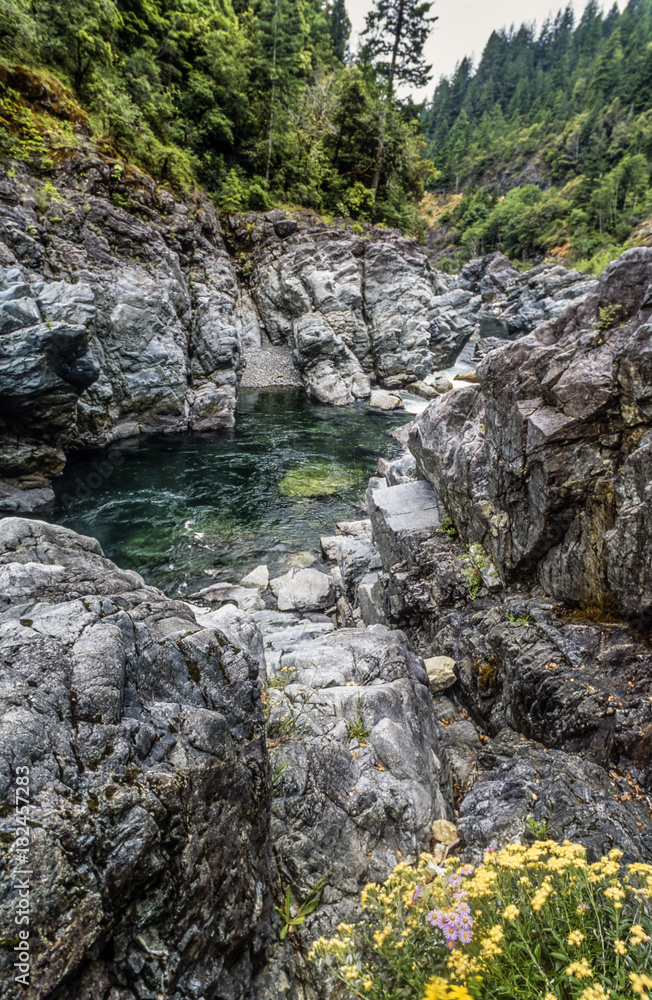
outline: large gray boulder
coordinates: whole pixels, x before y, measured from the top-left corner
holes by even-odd
[[[0,708],[0,784],[3,803],[2,836],[14,849],[29,844],[31,995],[79,1000],[110,995],[113,1000],[135,1000],[154,995],[184,1000],[190,996],[249,998],[254,970],[261,964],[269,938],[271,865],[269,833],[269,789],[258,659],[231,639],[242,637],[244,626],[231,618],[199,625],[188,605],[168,600],[134,573],[124,573],[103,557],[97,542],[40,522],[10,519],[0,522],[0,568],[5,609],[0,614],[1,703]],[[29,769],[29,823],[19,845],[13,806],[18,768]],[[1,876],[0,913],[10,938],[17,897],[13,868],[20,867],[17,854]],[[18,1000],[25,992],[14,976],[12,943],[0,952],[2,1000]]]
[[[279,657],[275,686],[267,692],[268,744],[277,778],[272,808],[272,828],[282,885],[291,887],[293,899],[302,901],[321,876],[328,876],[318,909],[298,931],[294,974],[306,997],[327,999],[331,988],[305,957],[312,941],[320,935],[332,935],[340,921],[355,921],[360,915],[359,895],[366,882],[384,880],[400,860],[412,862],[430,843],[434,821],[452,818],[452,790],[447,762],[442,752],[423,660],[415,654],[404,634],[380,626],[367,630],[340,630],[295,644]]]
[[[623,777],[615,779],[602,768],[578,757],[547,749],[539,743],[521,738],[511,730],[504,730],[480,751],[478,780],[462,802],[458,827],[466,845],[465,858],[479,864],[488,846],[530,842],[534,836],[527,824],[538,824],[543,837],[559,841],[566,839],[585,846],[589,862],[597,861],[615,847],[623,852],[625,863],[652,859],[652,830],[649,819],[649,811],[642,797],[635,798],[635,786]]]
[[[439,501],[464,538],[484,545],[505,580],[532,578],[554,597],[574,601],[603,601],[610,591],[624,614],[643,621],[652,617],[650,458],[649,354],[652,335],[648,320],[652,311],[652,249],[631,249],[604,271],[598,290],[528,336],[489,353],[478,370],[483,386],[465,388],[433,402],[415,422],[410,442],[421,475],[432,483]]]
[[[371,230],[368,238],[357,237],[349,230],[330,228],[323,225],[300,226],[295,222],[288,232],[279,229],[279,222],[262,224],[253,216],[251,226],[249,286],[268,336],[276,343],[288,343],[293,347],[311,393],[322,401],[340,403],[369,395],[369,377],[392,389],[428,375],[433,368],[452,362],[457,354],[459,337],[447,338],[439,333],[430,318],[430,302],[445,287],[415,243],[389,230]]]

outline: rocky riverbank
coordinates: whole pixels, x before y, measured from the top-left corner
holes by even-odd
[[[67,156],[46,181],[30,174],[22,163],[5,163],[0,172],[0,510],[17,513],[30,511],[50,499],[49,486],[73,450],[99,447],[133,435],[185,431],[204,432],[232,426],[238,389],[247,366],[246,386],[302,384],[318,402],[344,406],[368,398],[374,385],[396,390],[433,377],[465,351],[465,358],[481,357],[500,338],[520,337],[595,287],[594,280],[560,267],[543,266],[521,275],[500,253],[473,263],[452,278],[432,269],[421,247],[392,230],[368,227],[356,235],[350,227],[325,224],[311,213],[272,212],[230,217],[224,230],[210,201],[198,191],[181,200],[137,169],[105,156]]]
[[[40,879],[31,931],[33,972],[39,998],[134,1000],[154,995],[265,1000],[332,1000],[334,988],[306,958],[310,944],[358,915],[360,890],[427,848],[441,858],[453,845],[474,862],[490,844],[529,841],[537,829],[584,844],[591,859],[617,847],[627,861],[652,859],[650,756],[652,665],[645,598],[650,572],[643,532],[649,519],[647,368],[652,251],[638,249],[610,267],[593,294],[529,336],[491,351],[478,369],[479,382],[435,398],[409,428],[395,432],[411,449],[393,462],[382,461],[367,493],[369,519],[342,523],[321,544],[331,568],[294,568],[272,579],[262,565],[234,585],[218,583],[180,603],[105,560],[97,543],[59,527],[13,517],[0,521],[0,650],[5,678],[0,741],[4,798],[9,797],[16,765],[30,767],[30,862]],[[318,908],[282,940],[279,912],[288,889],[294,913],[323,879]],[[10,867],[4,871],[3,907],[11,907]],[[13,817],[6,811],[1,821],[7,842],[13,838]],[[18,998],[7,971],[0,997]],[[556,533],[540,529],[553,510]]]
[[[367,518],[340,523],[321,543],[324,556],[269,573],[264,565],[175,601],[104,557],[96,541],[39,521],[10,517],[0,521],[1,760],[2,798],[11,805],[17,766],[30,768],[30,863],[37,875],[30,932],[34,995],[41,1000],[192,1000],[330,1000],[337,994],[306,959],[311,942],[358,915],[360,889],[429,848],[441,859],[453,845],[474,861],[490,843],[532,839],[536,828],[583,843],[592,859],[617,846],[628,860],[652,860],[652,738],[650,378],[652,250],[630,250],[597,281],[547,264],[523,274],[498,253],[470,263],[457,277],[436,272],[418,245],[389,230],[328,225],[308,213],[234,216],[223,224],[200,193],[181,201],[146,176],[109,158],[75,155],[64,160],[45,183],[16,163],[5,168],[0,185],[0,507],[14,513],[30,512],[51,497],[49,485],[70,452],[141,434],[231,427],[239,385],[301,384],[320,402],[343,406],[370,398],[391,407],[405,387],[432,401],[410,428],[396,432],[406,449],[399,459],[381,462],[367,493]],[[288,891],[294,913],[323,880],[317,910],[283,939],[281,910]],[[460,357],[477,366],[476,380],[452,391],[438,371]],[[11,974],[14,938],[3,938],[1,1000],[23,996]],[[12,901],[11,867],[2,869],[1,913],[9,927]],[[14,842],[14,814],[6,807],[0,818],[4,843]]]

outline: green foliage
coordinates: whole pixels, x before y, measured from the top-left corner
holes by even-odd
[[[597,275],[627,245],[640,222],[652,213],[650,185],[652,147],[652,0],[633,0],[620,13],[614,8],[606,14],[590,3],[577,25],[571,7],[545,23],[538,36],[531,25],[492,34],[475,72],[469,59],[462,60],[452,78],[440,81],[431,107],[424,114],[429,153],[438,172],[438,186],[448,191],[467,190],[462,203],[447,218],[463,257],[500,250],[514,258],[537,259],[549,253]]]
[[[415,867],[401,862],[383,885],[366,885],[361,897],[363,918],[355,924],[341,924],[332,938],[320,938],[313,946],[310,957],[318,963],[322,976],[335,976],[351,994],[377,1000],[535,1000],[610,1000],[615,997],[647,997],[650,987],[652,866],[643,863],[621,867],[622,852],[615,850],[595,864],[587,864],[585,848],[577,844],[538,840],[530,846],[510,845],[495,854],[491,848],[478,868],[450,860],[442,870],[431,855],[421,855]]]
[[[362,743],[366,741],[371,734],[371,730],[366,724],[362,710],[362,702],[359,695],[356,701],[356,715],[354,721],[346,723],[347,732],[349,739],[356,739]]]
[[[432,165],[422,159],[423,143],[417,109],[386,100],[381,67],[346,65],[350,24],[344,0],[70,0],[64,4],[49,0],[0,0],[0,55],[11,58],[18,54],[31,65],[50,66],[66,81],[91,118],[96,135],[106,138],[111,152],[136,163],[156,177],[177,187],[202,182],[222,211],[266,210],[275,203],[302,204],[317,210],[372,222],[381,221],[417,232],[419,227],[417,206]],[[19,107],[0,108],[0,153],[24,159],[44,171],[54,166],[48,129],[35,125],[24,101]],[[386,147],[381,172],[374,163],[381,133]],[[79,146],[79,129],[69,128],[68,150]],[[11,103],[12,95],[5,90],[0,98]]]
[[[532,817],[528,817],[526,821],[526,827],[534,836],[535,840],[546,841],[550,839],[550,829],[547,821],[537,821]]]
[[[438,530],[445,535],[452,541],[456,539],[457,535],[457,531],[450,516],[444,516],[440,521]]]
[[[321,892],[327,884],[327,876],[321,878],[311,889],[301,905],[292,914],[292,895],[291,886],[287,887],[284,895],[282,907],[274,907],[283,920],[283,925],[280,932],[280,940],[284,940],[289,932],[294,928],[303,924],[306,918],[317,909]]]
[[[517,616],[514,612],[508,611],[505,614],[506,619],[511,622],[518,625],[523,626],[528,626],[533,620],[531,615],[528,614]]]
[[[423,49],[436,17],[428,17],[433,3],[422,0],[375,0],[374,5],[366,17],[366,25],[363,33],[367,58],[377,61],[377,67],[388,80],[388,89],[391,94],[395,80],[422,88],[429,81],[431,66],[426,65],[423,56]]]

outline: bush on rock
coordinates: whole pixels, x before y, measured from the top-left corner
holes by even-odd
[[[627,997],[648,1000],[652,985],[651,909],[652,865],[636,863],[623,867],[616,849],[592,865],[587,863],[585,848],[569,842],[537,841],[532,846],[510,845],[497,852],[489,851],[477,869],[453,859],[441,868],[430,854],[421,855],[415,867],[401,862],[383,885],[367,885],[362,894],[363,921],[356,924],[341,924],[333,939],[319,938],[310,954],[324,970],[346,984],[353,995],[378,1000],[473,1000],[612,1000]]]

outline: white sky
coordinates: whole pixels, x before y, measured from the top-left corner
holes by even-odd
[[[476,65],[493,30],[533,21],[540,27],[547,15],[567,6],[566,0],[435,0],[431,13],[439,16],[424,51],[428,63],[432,63],[433,79],[424,91],[414,92],[415,99],[431,99],[435,86],[441,75],[449,76],[463,56],[473,56]],[[353,28],[351,44],[353,52],[357,47],[357,33],[364,28],[366,13],[372,8],[372,0],[345,0]],[[586,0],[573,0],[576,17],[580,16],[586,4]],[[612,0],[603,0],[602,7],[608,9],[612,6]],[[618,6],[622,10],[627,0],[618,0]]]

